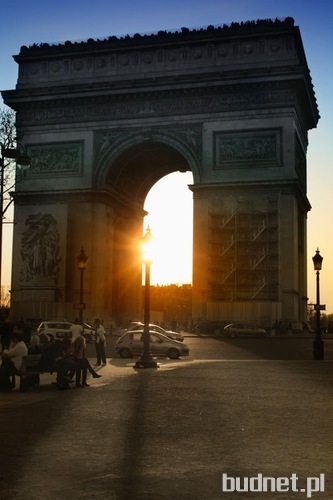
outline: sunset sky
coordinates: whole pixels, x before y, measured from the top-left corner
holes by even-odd
[[[300,29],[321,116],[317,129],[309,132],[308,165],[308,197],[313,209],[308,213],[308,294],[310,301],[315,301],[315,276],[311,259],[318,246],[324,259],[321,275],[321,302],[326,304],[327,312],[333,312],[333,233],[331,221],[331,204],[333,184],[333,101],[332,97],[333,79],[333,44],[332,25],[333,3],[324,1],[296,0],[232,0],[184,0],[180,1],[136,0],[59,0],[53,3],[42,0],[1,0],[0,58],[0,90],[14,89],[17,78],[17,66],[12,57],[19,52],[21,45],[30,45],[34,43],[59,43],[69,40],[102,39],[109,36],[153,32],[184,27],[192,28],[241,21],[292,16]],[[191,282],[192,194],[186,186],[192,182],[191,174],[179,174],[171,175],[157,183],[148,196],[145,208],[150,212],[147,220],[156,239],[161,245],[160,262],[156,261],[152,269],[152,280],[159,283]],[[10,282],[10,258],[11,224],[6,224],[4,229],[7,243],[3,276],[3,283]]]

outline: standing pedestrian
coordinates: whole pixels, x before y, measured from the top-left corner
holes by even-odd
[[[95,344],[97,360],[95,366],[100,366],[102,362],[102,366],[106,366],[106,356],[105,352],[106,340],[106,333],[104,327],[99,319],[95,319],[94,325],[96,336]]]
[[[74,323],[73,323],[70,328],[71,334],[71,339],[73,343],[75,339],[80,336],[83,335],[83,329],[82,325],[79,324],[79,320],[77,317],[74,319]]]

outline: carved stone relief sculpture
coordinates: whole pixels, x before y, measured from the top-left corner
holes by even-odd
[[[43,176],[44,174],[53,175],[58,174],[67,175],[80,174],[82,169],[82,143],[60,143],[58,144],[48,144],[28,147],[28,153],[32,159],[29,174],[34,175]]]
[[[293,89],[285,89],[277,84],[268,85],[259,91],[254,87],[250,93],[247,88],[236,92],[228,91],[222,94],[217,94],[217,89],[206,90],[198,89],[187,90],[186,94],[182,91],[175,91],[167,95],[161,96],[157,94],[150,98],[149,102],[142,102],[142,94],[135,95],[130,98],[122,96],[97,98],[91,97],[88,102],[83,99],[78,100],[70,99],[64,103],[35,103],[33,107],[27,106],[20,112],[20,124],[43,124],[74,123],[79,122],[116,119],[121,118],[130,118],[137,115],[150,117],[154,115],[158,116],[162,115],[169,116],[184,114],[203,113],[217,113],[242,109],[256,109],[260,107],[287,105],[287,106],[296,104],[296,97]]]
[[[261,164],[266,165],[267,163],[277,166],[280,164],[280,138],[279,131],[269,131],[271,132],[241,133],[220,133],[215,135],[215,168],[219,169],[228,166],[243,166],[248,167],[251,162],[255,162],[257,166]]]
[[[59,243],[59,234],[56,221],[51,214],[39,214],[31,214],[26,221],[26,230],[22,233],[21,240],[21,255],[23,263],[21,270],[20,281],[48,281],[51,279],[57,281],[59,274],[59,265],[60,261],[59,252],[60,248]]]

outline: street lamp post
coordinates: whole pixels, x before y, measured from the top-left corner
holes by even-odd
[[[150,351],[150,335],[149,331],[150,317],[150,270],[152,261],[151,250],[151,243],[152,237],[150,228],[148,227],[145,234],[143,238],[143,260],[145,267],[145,280],[144,284],[145,288],[144,299],[144,320],[143,343],[143,352],[139,360],[135,363],[134,368],[157,368],[158,366],[157,362],[153,358]]]
[[[312,259],[314,265],[314,269],[316,272],[316,303],[315,307],[316,313],[316,323],[315,338],[313,342],[313,359],[318,360],[324,360],[324,343],[322,339],[322,335],[320,323],[320,311],[324,306],[320,306],[320,292],[319,281],[320,271],[322,268],[322,264],[323,258],[320,254],[318,248],[315,255]]]
[[[4,215],[11,202],[4,208],[4,196],[5,174],[5,167],[6,169],[5,160],[6,158],[16,160],[17,164],[24,166],[29,166],[31,161],[30,157],[25,154],[21,154],[17,149],[12,148],[8,148],[1,146],[0,168],[1,172],[0,191],[0,209],[1,213],[0,230],[0,308],[2,304],[2,250],[3,228],[3,221]]]
[[[85,305],[83,301],[83,278],[84,272],[87,267],[87,264],[88,258],[85,254],[82,246],[80,254],[77,256],[78,264],[78,268],[80,272],[80,288],[79,309],[79,322],[83,327],[83,310],[85,309]]]

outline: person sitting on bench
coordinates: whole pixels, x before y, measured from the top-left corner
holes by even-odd
[[[11,391],[14,386],[9,378],[16,375],[20,375],[21,366],[22,366],[22,358],[28,354],[28,349],[23,339],[23,334],[19,331],[14,331],[9,349],[2,352],[2,364],[0,367],[0,391]]]
[[[74,358],[76,362],[78,367],[76,373],[76,387],[89,387],[89,384],[87,382],[87,371],[89,371],[93,378],[99,378],[102,376],[98,374],[91,366],[89,361],[86,357],[86,339],[81,335],[76,337],[72,343],[73,352]],[[81,379],[82,374],[82,381]]]
[[[41,358],[39,364],[39,369],[42,371],[57,372],[57,385],[58,389],[68,389],[69,385],[72,381],[69,375],[70,371],[76,372],[77,366],[73,357],[71,343],[70,339],[57,340],[52,343],[46,333],[41,333],[40,338]]]
[[[31,355],[41,354],[40,344],[40,340],[38,335],[32,335],[28,348],[28,354]]]
[[[78,363],[74,357],[73,352],[71,338],[64,338],[59,345],[59,349],[55,353],[55,363],[57,374],[57,385],[58,389],[69,389],[69,383],[73,382],[71,375],[71,373],[75,373],[79,367]]]

